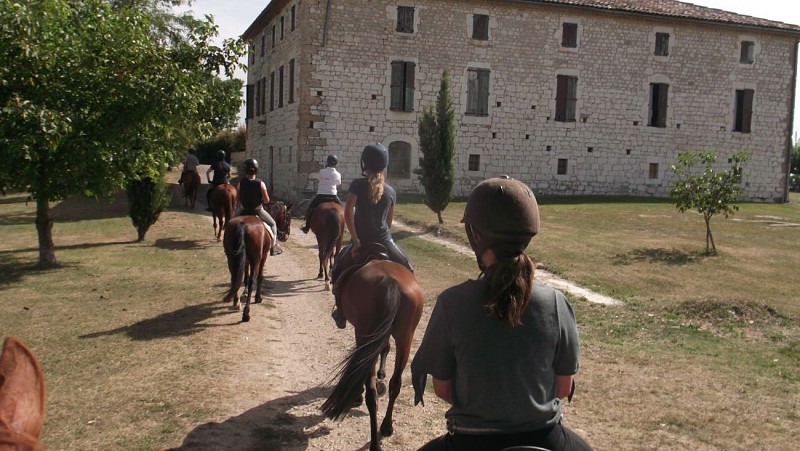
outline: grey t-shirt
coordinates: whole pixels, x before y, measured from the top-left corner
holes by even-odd
[[[354,219],[354,224],[359,238],[362,243],[377,242],[381,243],[393,239],[387,222],[387,218],[389,210],[396,202],[396,195],[395,190],[384,182],[383,194],[377,204],[372,205],[369,200],[369,180],[366,178],[358,178],[351,182],[348,192],[356,196],[356,203]]]
[[[422,342],[412,362],[412,373],[425,373],[441,380],[451,380],[453,404],[446,414],[447,420],[463,433],[500,432],[508,433],[537,430],[556,424],[561,419],[560,402],[555,395],[555,375],[573,375],[578,372],[579,342],[576,321],[572,308],[561,291],[535,283],[531,302],[522,317],[522,326],[513,327],[486,312],[480,300],[483,282],[479,280],[470,280],[441,293],[434,308]]]

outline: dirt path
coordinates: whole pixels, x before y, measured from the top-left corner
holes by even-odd
[[[251,323],[241,324],[234,334],[220,332],[220,340],[234,340],[233,344],[219,344],[228,347],[226,360],[236,362],[214,378],[213,396],[215,408],[223,412],[218,422],[199,425],[185,437],[181,449],[301,450],[308,449],[339,450],[369,449],[369,418],[365,407],[356,408],[340,423],[323,418],[319,408],[331,390],[330,381],[337,365],[354,342],[352,326],[342,331],[336,328],[330,316],[333,300],[332,295],[323,290],[323,283],[317,279],[316,242],[313,234],[304,235],[294,223],[289,241],[283,244],[285,253],[268,259],[265,281],[267,298],[264,304],[254,306]],[[413,405],[413,390],[410,383],[410,370],[405,370],[403,387],[395,408],[395,434],[381,441],[385,450],[406,450],[415,449],[444,431],[445,404],[428,392],[425,407]],[[424,332],[430,311],[426,311],[417,331],[412,356]],[[213,318],[209,322],[229,323],[238,312]],[[386,397],[379,398],[379,421],[383,419]],[[197,210],[205,209],[203,202],[198,202]],[[394,364],[391,353],[387,366]]]

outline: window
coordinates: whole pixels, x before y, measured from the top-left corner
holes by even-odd
[[[472,39],[483,40],[488,40],[489,36],[489,16],[484,14],[473,14],[473,28]]]
[[[656,179],[658,178],[659,168],[659,164],[657,163],[649,163],[649,169],[648,178],[651,179]]]
[[[575,122],[576,118],[577,84],[577,76],[557,75],[556,103],[556,109],[555,120],[562,122]]]
[[[296,29],[296,5],[291,6],[290,21],[290,30],[293,31]]]
[[[411,144],[401,141],[394,141],[388,145],[389,160],[387,170],[387,175],[390,177],[401,178],[409,178],[411,173],[410,169],[411,155]]]
[[[562,39],[561,46],[567,48],[577,48],[577,38],[578,24],[574,23],[562,23]]]
[[[255,61],[255,52],[256,52],[254,43],[251,43],[249,47],[249,63],[254,65]],[[263,45],[262,43],[262,47],[263,49]]]
[[[276,27],[277,26],[273,25],[271,31],[271,47],[274,48],[275,48],[276,40]]]
[[[488,104],[489,90],[490,70],[486,69],[468,69],[467,96],[466,115],[488,116]]]
[[[260,100],[262,114],[266,114],[266,89],[267,81],[266,77],[262,77],[260,81],[259,82],[261,86],[261,102]]]
[[[280,39],[281,41],[284,40],[285,36],[285,21],[284,16],[281,16],[280,19]]]
[[[741,90],[736,90],[735,96],[734,115],[734,122],[733,131],[744,133],[751,133],[752,110],[754,94],[754,90],[750,89],[743,89]]]
[[[259,116],[262,114],[261,93],[260,91],[262,86],[261,85],[260,80],[257,81],[255,92],[255,116]]]
[[[566,159],[558,159],[557,164],[557,175],[565,175],[567,174],[568,166],[568,160]]]
[[[664,83],[650,83],[650,98],[648,120],[648,126],[664,128],[667,122],[667,107],[668,91],[669,85]]]
[[[480,155],[476,154],[470,154],[468,158],[468,171],[479,171],[480,169]]]
[[[415,62],[399,61],[393,61],[392,66],[391,81],[390,85],[391,89],[390,110],[397,111],[414,111],[414,94],[415,66]]]
[[[396,31],[402,33],[414,33],[414,7],[404,6],[398,6],[397,11],[397,22]]]
[[[288,86],[289,91],[288,96],[288,103],[290,104],[294,103],[294,93],[295,63],[295,59],[292,59],[289,61]]]
[[[266,45],[265,44],[266,36],[265,34],[261,36],[261,48],[260,55],[262,58],[265,54],[265,49]]]
[[[275,73],[273,72],[271,73],[270,74],[270,107],[270,111],[274,111],[274,107],[275,79]]]
[[[248,84],[246,87],[246,119],[251,119],[254,115],[254,85]]]
[[[659,56],[669,56],[669,47],[670,33],[658,32],[655,35],[655,46],[654,55]]]
[[[284,89],[284,67],[282,64],[279,68],[279,78],[278,83],[279,87],[278,96],[278,108],[283,107]]]
[[[751,41],[741,41],[740,58],[740,63],[745,64],[754,64],[754,57],[755,43]]]

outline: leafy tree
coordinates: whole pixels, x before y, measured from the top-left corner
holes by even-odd
[[[226,152],[226,158],[230,159],[231,153],[238,152],[244,152],[246,149],[246,127],[239,127],[236,131],[230,130],[223,130],[216,134],[213,138],[200,142],[196,144],[197,154],[201,162],[206,163],[210,163],[216,160],[216,155],[217,151],[222,150]]]
[[[718,213],[724,214],[726,218],[738,211],[739,207],[734,203],[739,200],[742,193],[741,180],[742,168],[749,159],[749,155],[743,151],[738,152],[731,157],[731,169],[724,171],[718,171],[713,168],[717,157],[713,152],[704,152],[696,153],[688,151],[679,154],[677,164],[670,165],[670,169],[675,173],[678,179],[674,184],[669,194],[674,199],[676,207],[680,212],[695,210],[703,215],[706,227],[706,254],[716,254],[716,249],[710,225],[711,218]],[[704,167],[702,174],[694,174],[693,168],[699,161]]]
[[[169,205],[171,198],[167,190],[167,186],[163,171],[155,176],[150,173],[143,174],[139,177],[128,179],[126,190],[130,217],[134,226],[137,230],[137,241],[143,241],[148,230],[158,219],[160,215]]]
[[[455,136],[454,113],[447,71],[444,69],[437,99],[435,112],[431,105],[424,108],[418,129],[420,140],[420,150],[423,156],[419,160],[419,168],[414,170],[425,190],[424,202],[437,215],[440,226],[444,223],[441,214],[448,205],[452,197],[454,182],[454,175],[453,160],[455,149]]]
[[[800,142],[795,142],[792,147],[791,170],[791,174],[800,174]]]
[[[36,221],[39,243],[39,267],[56,266],[49,204],[73,195],[107,196],[124,187],[131,174],[157,175],[167,165],[176,161],[198,137],[209,136],[219,128],[222,112],[240,99],[237,91],[234,99],[220,97],[220,72],[231,78],[244,48],[239,40],[226,40],[221,47],[210,43],[218,32],[210,17],[200,20],[187,15],[173,15],[169,7],[185,2],[177,0],[27,0],[0,0],[0,162],[0,180],[6,187],[29,190],[37,205]]]

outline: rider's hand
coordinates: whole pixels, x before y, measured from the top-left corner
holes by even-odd
[[[357,258],[358,254],[358,251],[361,246],[360,241],[356,240],[353,240],[352,242],[351,255],[353,258]]]

